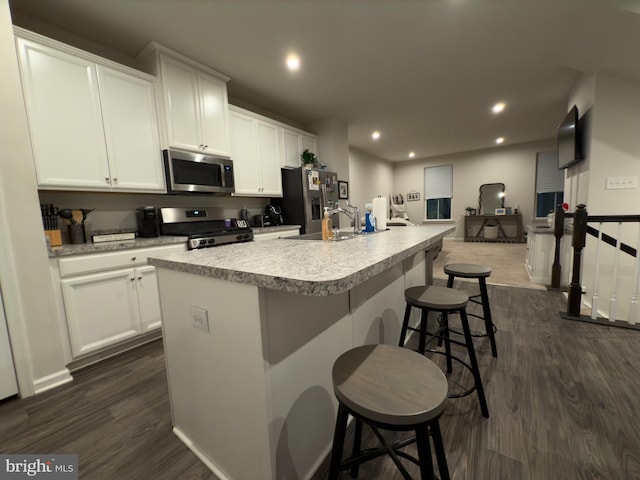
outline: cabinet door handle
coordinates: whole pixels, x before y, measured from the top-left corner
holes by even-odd
[[[136,258],[134,255],[132,258],[131,256],[131,261],[135,261],[136,259]]]
[[[204,145],[203,148],[204,149],[208,148],[208,145]]]
[[[138,275],[137,279],[140,280],[143,278],[141,274],[139,275]]]
[[[109,177],[105,177],[105,182],[108,184],[110,184],[110,181]]]
[[[113,180],[114,183],[117,183],[118,182],[118,178],[116,177],[114,177]]]
[[[133,282],[135,281],[135,277],[133,275],[130,277],[130,281]]]

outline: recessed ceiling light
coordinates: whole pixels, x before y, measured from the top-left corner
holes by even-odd
[[[505,141],[504,137],[498,137],[497,139],[496,137],[495,143],[497,144],[501,144]]]
[[[372,138],[372,139],[376,140],[380,138],[380,134],[381,135],[379,131],[374,131],[371,136]]]
[[[414,158],[415,156],[415,152],[411,151],[408,155],[409,158]]]
[[[500,103],[496,103],[492,108],[493,113],[498,114],[496,113],[500,113],[505,109],[506,105],[504,102],[498,102]]]
[[[292,53],[287,56],[286,60],[286,64],[287,68],[291,71],[295,71],[299,70],[300,66],[300,59],[297,55]]]

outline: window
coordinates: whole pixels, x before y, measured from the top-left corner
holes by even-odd
[[[452,165],[443,165],[434,167],[424,167],[425,217],[428,220],[451,220],[452,184]]]
[[[557,152],[550,151],[537,153],[536,178],[536,217],[541,218],[546,217],[551,211],[555,211],[556,206],[563,203],[564,177],[564,171],[558,169],[557,162]]]

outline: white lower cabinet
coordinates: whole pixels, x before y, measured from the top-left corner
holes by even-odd
[[[59,260],[60,287],[66,318],[71,354],[75,358],[100,350],[159,328],[161,324],[161,314],[156,272],[155,268],[146,264],[146,257],[151,256],[158,256],[185,251],[186,245],[179,244],[115,252],[80,255]]]

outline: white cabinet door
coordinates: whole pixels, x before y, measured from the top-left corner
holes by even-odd
[[[258,194],[261,187],[260,174],[258,166],[257,137],[256,124],[255,119],[241,113],[231,110],[229,114],[231,145],[231,157],[234,163],[234,171],[235,193],[251,195]]]
[[[161,61],[161,73],[162,71],[165,104],[168,140],[171,145],[177,148],[182,148],[190,150],[196,149],[201,150],[202,145],[200,127],[200,108],[198,96],[197,74],[195,68],[166,56],[162,56]]]
[[[141,326],[142,333],[161,327],[161,316],[160,303],[156,269],[152,266],[144,266],[135,269],[136,285],[138,304]]]
[[[313,137],[307,135],[301,134],[300,137],[300,154],[306,149],[315,154],[319,158],[318,146],[317,145],[317,140]]]
[[[136,290],[136,281],[134,269],[123,269],[106,272],[79,276],[62,280],[62,289],[73,357],[86,354],[125,339],[136,336],[140,333],[140,323]]]
[[[153,84],[145,79],[139,78],[102,66],[97,66],[107,151],[111,176],[111,185],[114,190],[150,191],[165,192],[163,167],[157,125],[157,118]]]
[[[199,97],[201,104],[201,130],[202,136],[201,140],[205,151],[209,153],[227,156],[229,155],[229,138],[227,113],[228,109],[226,83],[202,72],[198,72]]]
[[[161,73],[163,80],[168,140],[169,144],[173,147],[210,153],[225,156],[229,156],[229,140],[227,91],[225,82],[169,56],[161,55]]]
[[[306,149],[318,156],[317,142],[316,138],[292,129],[283,128],[282,131],[283,153],[283,166],[295,168],[301,166],[301,154]]]
[[[256,123],[258,148],[258,162],[260,171],[261,181],[260,194],[270,196],[282,196],[281,164],[280,141],[280,135],[279,128],[275,125],[258,120]]]
[[[25,39],[17,38],[16,43],[19,57],[24,94],[39,187],[49,187],[110,188],[109,176],[95,63]]]
[[[302,163],[300,156],[301,151],[300,146],[300,142],[301,138],[299,134],[293,131],[286,129],[282,129],[283,147],[283,166],[295,168],[300,167]]]

